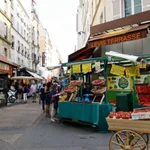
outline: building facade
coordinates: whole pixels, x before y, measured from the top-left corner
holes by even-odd
[[[53,46],[51,41],[50,38],[48,31],[40,24],[40,31],[39,29],[40,33],[39,32],[40,36],[40,56],[41,56],[40,58],[39,69],[38,69],[41,75],[45,77],[45,78],[49,80],[50,78],[50,77],[54,76],[59,77],[59,69],[51,70],[46,69],[50,66],[54,66],[60,64],[60,54],[55,46]]]
[[[32,69],[32,65],[31,61],[32,59],[31,50],[29,45],[30,27],[30,17],[26,11],[24,7],[20,1],[21,0],[11,0],[11,20],[12,24],[11,29],[11,38],[12,42],[11,47],[11,61],[15,63],[20,65],[22,67],[26,67]],[[16,57],[13,57],[14,56]]]
[[[88,2],[88,6],[86,3],[88,1],[83,0],[79,2],[83,4],[79,6],[79,7],[77,11],[77,33],[81,30],[83,31],[83,35],[79,34],[78,35],[77,45],[78,49],[80,49],[86,45],[85,43],[87,43],[91,33],[90,34],[88,30],[85,29],[91,28],[90,27],[106,23],[115,20],[123,18],[144,12],[150,10],[150,1],[148,0],[92,0]],[[149,50],[148,50],[150,46],[148,41],[150,40],[149,36],[149,32],[146,39],[145,39],[126,42],[115,44],[108,45],[99,47],[101,53],[102,51],[101,56],[105,54],[106,51],[110,51],[110,50],[119,52],[124,53],[128,53],[132,54],[139,53],[149,53]],[[89,21],[89,25],[88,23],[84,23],[84,19],[85,20]],[[85,13],[83,13],[86,8],[89,11]],[[83,22],[81,24],[80,20],[81,21]],[[83,18],[82,20],[79,18]],[[120,29],[116,29],[114,30],[118,30]],[[88,19],[85,18],[90,18]]]
[[[10,1],[8,0],[1,0],[0,3],[0,56],[4,56],[5,57],[10,61],[11,57],[11,49],[10,51],[11,45],[11,27],[10,12]]]

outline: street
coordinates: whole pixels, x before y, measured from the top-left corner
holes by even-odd
[[[31,103],[30,99],[27,104],[21,104],[13,106],[0,109],[0,150],[109,150],[108,145],[111,133],[101,133],[97,131],[93,128],[77,124],[72,123],[68,123],[56,122],[54,123],[50,122],[50,118],[46,118],[44,114],[43,114],[41,110],[41,106],[37,103]]]

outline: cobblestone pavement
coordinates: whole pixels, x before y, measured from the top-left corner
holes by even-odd
[[[30,101],[28,104],[22,104],[10,107],[5,107],[7,108],[0,109],[0,150],[109,150],[108,143],[109,145],[109,140],[112,134],[110,133],[102,133],[98,132],[95,128],[84,126],[72,123],[56,122],[54,123],[50,122],[50,118],[46,118],[44,113],[43,115],[41,110],[41,106],[37,103],[33,105]]]

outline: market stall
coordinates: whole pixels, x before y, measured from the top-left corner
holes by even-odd
[[[68,66],[76,71],[75,73],[73,70],[73,73],[79,74],[77,80],[70,82],[69,86],[65,89],[67,94],[61,97],[59,104],[59,118],[67,118],[72,120],[81,121],[93,124],[98,126],[101,131],[107,131],[106,117],[113,108],[112,106],[113,104],[116,111],[133,111],[134,108],[143,106],[137,94],[138,94],[136,84],[137,80],[135,79],[141,76],[141,69],[144,69],[146,61],[148,61],[148,58],[145,59],[138,56],[131,56],[123,55],[123,58],[112,56],[111,59],[109,57],[97,58],[86,59],[79,62],[67,63],[63,64],[63,66]],[[103,70],[103,75],[99,74],[99,78],[94,80],[95,81],[90,81],[92,85],[92,89],[91,91],[94,97],[93,97],[92,101],[87,101],[83,100],[82,89],[84,81],[82,69],[83,70],[85,69],[85,65],[89,66],[94,64],[95,69],[97,61],[100,65],[100,70]],[[143,81],[149,82],[149,77],[145,77],[147,78]],[[78,85],[72,85],[76,83]],[[117,56],[117,53],[114,54]],[[88,70],[90,70],[88,66]]]
[[[59,117],[65,119],[69,119],[73,121],[83,122],[86,123],[97,126],[100,130],[101,131],[107,131],[108,127],[107,124],[106,119],[105,119],[112,110],[112,106],[107,100],[107,96],[106,85],[107,77],[106,79],[107,74],[106,69],[107,71],[107,57],[103,57],[105,58],[101,58],[89,59],[78,62],[72,63],[66,63],[61,65],[69,67],[68,66],[72,68],[72,74],[75,74],[79,77],[75,79],[77,80],[70,80],[70,81],[69,85],[65,88],[64,93],[65,93],[61,98],[59,102]],[[88,72],[93,73],[92,66],[96,64],[97,62],[101,62],[98,64],[100,65],[104,68],[101,70],[104,70],[103,75],[92,81],[91,82],[91,90],[89,95],[85,94],[84,96],[83,91],[83,86],[85,82],[84,77],[84,75]],[[90,95],[92,95],[92,99],[90,99]]]

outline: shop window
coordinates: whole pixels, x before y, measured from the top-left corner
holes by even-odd
[[[4,48],[4,54],[7,58],[7,48]]]
[[[125,17],[135,14],[140,13],[142,10],[141,0],[125,0],[124,2],[125,16]]]

